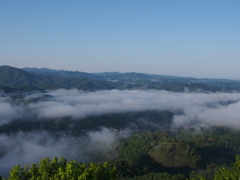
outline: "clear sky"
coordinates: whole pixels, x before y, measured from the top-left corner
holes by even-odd
[[[142,0],[43,0],[39,1],[27,0],[0,0],[0,65],[8,65],[20,68],[29,67],[59,69],[88,72],[104,72],[108,71],[152,73],[156,74],[198,77],[240,79],[240,0]]]

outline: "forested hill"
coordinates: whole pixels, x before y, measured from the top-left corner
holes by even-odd
[[[92,73],[89,73],[76,71],[56,70],[45,68],[33,68],[25,67],[27,68],[22,68],[22,70],[38,75],[44,76],[63,77],[67,78],[78,77],[83,77],[95,80],[103,80],[115,82],[117,81],[126,82],[146,81],[162,83],[184,83],[203,84],[207,85],[215,83],[234,83],[239,82],[239,81],[227,79],[217,79],[201,78],[201,79],[190,77],[170,76],[154,74],[139,73],[133,72],[128,72],[124,73],[114,72]]]
[[[90,180],[94,179],[119,180],[157,180],[161,179],[168,180],[222,180],[227,179],[235,180],[239,179],[240,171],[240,157],[236,156],[239,152],[239,143],[240,132],[235,130],[224,127],[212,127],[212,131],[203,128],[201,133],[196,133],[195,129],[191,129],[181,130],[174,135],[165,131],[150,132],[138,134],[126,138],[122,138],[119,143],[115,148],[109,151],[104,151],[99,152],[96,157],[103,157],[107,153],[107,163],[99,161],[97,167],[94,163],[84,164],[75,160],[69,162],[61,157],[60,161],[55,157],[51,162],[49,158],[42,159],[38,165],[34,164],[24,168],[20,168],[20,165],[15,166],[10,172],[8,180],[37,178],[44,179],[58,179],[64,177],[73,177],[70,179],[86,179]],[[226,166],[234,163],[236,157],[236,163],[228,167]]]
[[[125,81],[123,82],[130,81],[139,81],[137,80],[146,81],[158,81],[164,77],[165,76],[159,76],[147,75],[145,74],[132,72],[128,73],[109,72],[99,73],[89,73],[74,71],[56,70],[45,68],[37,69],[39,68],[22,68],[22,70],[32,73],[36,75],[46,76],[61,77],[71,78],[74,77],[83,77],[95,80],[104,80],[112,82],[121,81]]]
[[[189,77],[170,76],[162,75],[141,73],[131,72],[125,73],[113,72],[93,73],[89,73],[74,71],[55,70],[44,68],[40,69],[36,68],[24,68],[21,69],[30,72],[36,75],[58,77],[70,78],[77,77],[83,77],[88,78],[94,80],[104,80],[110,82],[116,82],[111,84],[117,89],[153,89],[173,91],[180,92],[187,90],[191,92],[192,91],[200,90],[203,91],[210,91],[214,92],[219,91],[223,92],[240,91],[240,81],[225,79],[212,79],[204,78],[200,79]]]
[[[29,72],[36,75],[45,76],[59,77],[68,78],[86,78],[96,80],[104,80],[104,78],[100,76],[88,73],[75,71],[56,70],[45,68],[37,69],[39,68],[31,68],[25,67],[27,68],[22,68],[22,70]]]
[[[235,157],[239,152],[239,140],[240,132],[226,127],[212,127],[211,131],[208,129],[202,129],[201,133],[196,133],[195,129],[187,129],[178,131],[175,135],[171,135],[171,133],[160,131],[153,133],[149,133],[137,134],[121,141],[117,148],[116,147],[118,153],[109,162],[117,167],[118,174],[121,180],[130,180],[141,179],[145,180],[156,179],[182,180],[186,180],[190,175],[193,170],[201,174],[202,178],[189,178],[192,180],[200,180],[239,179],[240,170],[239,172],[239,163],[238,162],[237,171],[231,177],[239,177],[235,178],[213,178],[215,173],[219,173],[218,169],[227,164],[228,165],[234,162]],[[225,177],[230,177],[226,172],[229,170],[225,169],[220,176],[221,177],[225,174]]]
[[[23,87],[27,86],[27,87],[31,86],[46,89],[68,88],[76,88],[86,90],[95,90],[108,89],[112,89],[116,87],[114,86],[113,86],[111,82],[103,81],[97,81],[86,78],[77,77],[71,78],[55,77],[51,77],[36,75],[32,73],[16,68],[8,66],[0,66],[0,86],[9,86],[15,88]]]
[[[12,92],[15,88],[28,91],[32,89],[55,89],[64,88],[68,89],[75,88],[85,90],[93,91],[107,89],[129,89],[131,90],[136,89],[141,90],[152,89],[172,91],[179,92],[183,92],[187,91],[190,92],[194,91],[209,92],[225,92],[240,91],[240,81],[221,79],[202,79],[190,78],[171,76],[167,76],[130,72],[132,73],[122,73],[114,72],[96,73],[92,74],[90,73],[67,71],[60,70],[60,71],[43,68],[44,69],[30,68],[26,68],[20,69],[8,66],[0,66],[0,89],[8,92]]]

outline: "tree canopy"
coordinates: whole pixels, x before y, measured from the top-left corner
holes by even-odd
[[[97,165],[93,163],[91,163],[88,165],[82,163],[78,163],[74,160],[68,162],[66,159],[62,158],[59,161],[57,157],[56,157],[51,160],[49,158],[45,158],[40,161],[39,164],[32,164],[30,167],[26,165],[23,169],[18,165],[14,166],[10,171],[10,175],[8,179],[6,180],[103,180],[101,179],[108,180],[112,180],[116,179],[116,171],[115,167],[109,168],[107,163],[106,162],[100,165]]]

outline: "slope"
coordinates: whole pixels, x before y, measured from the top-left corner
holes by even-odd
[[[51,77],[36,75],[33,74],[20,69],[9,66],[0,66],[0,86],[9,86],[17,88],[19,87],[28,86],[32,86],[40,88],[48,89],[67,88],[76,88],[86,90],[95,90],[108,89],[112,89],[116,87],[111,82],[101,81],[97,81],[85,78],[76,78],[78,77],[72,78]]]
[[[96,80],[103,80],[105,79],[101,77],[93,74],[83,72],[75,71],[57,70],[50,69],[46,68],[33,68],[25,67],[27,68],[22,68],[22,70],[29,72],[36,75],[45,76],[57,77],[68,78],[86,78]]]

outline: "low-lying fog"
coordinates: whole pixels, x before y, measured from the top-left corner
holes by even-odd
[[[89,115],[99,115],[107,113],[113,113],[150,110],[167,110],[175,113],[173,120],[172,127],[176,128],[182,126],[191,122],[200,121],[205,124],[222,124],[236,128],[240,128],[240,93],[210,93],[206,94],[200,93],[179,93],[163,91],[150,90],[146,91],[132,90],[108,90],[92,92],[85,92],[77,90],[54,90],[43,94],[37,93],[26,95],[23,99],[10,96],[0,91],[0,126],[8,123],[16,119],[25,119],[31,117],[38,119],[52,119],[68,117],[78,120]],[[69,160],[74,159],[85,162],[93,161],[93,154],[99,151],[109,151],[118,139],[116,135],[104,128],[102,130],[88,133],[88,140],[81,138],[71,139],[67,137],[60,137],[57,142],[48,132],[43,131],[28,133],[19,132],[11,135],[0,134],[0,175],[6,176],[7,173],[13,165],[19,164],[23,165],[37,163],[41,159],[47,157],[51,158],[56,156],[58,157],[63,156]]]
[[[0,175],[4,177],[8,177],[10,169],[15,165],[19,164],[23,167],[26,165],[30,165],[33,163],[38,163],[43,158],[63,157],[68,160],[72,160],[74,159],[85,163],[92,162],[97,162],[103,160],[102,158],[107,155],[117,142],[118,138],[114,133],[103,127],[100,131],[90,132],[85,136],[76,138],[66,137],[61,137],[57,139],[52,137],[52,135],[45,131],[31,132],[26,133],[20,132],[11,135],[1,134],[0,137]],[[97,156],[101,153],[101,157]]]

